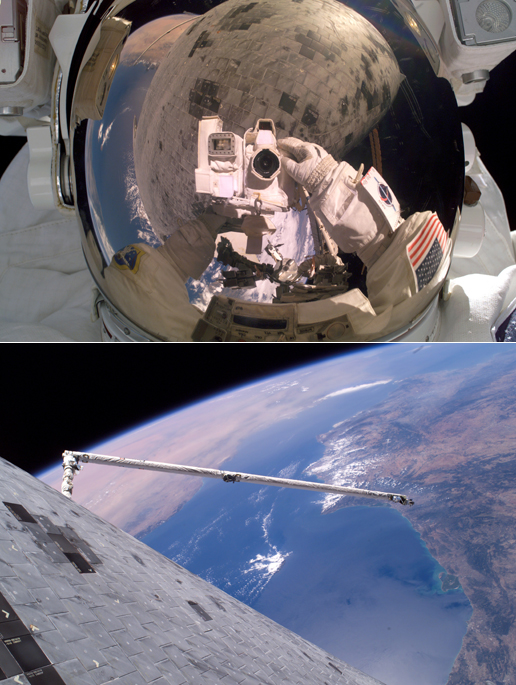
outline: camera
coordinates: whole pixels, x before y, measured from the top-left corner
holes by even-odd
[[[211,194],[217,212],[230,217],[271,214],[278,211],[287,211],[293,205],[294,191],[294,183],[282,167],[280,154],[276,142],[276,131],[274,122],[269,119],[258,119],[254,129],[248,129],[243,138],[231,132],[223,131],[223,121],[217,116],[203,118],[199,123],[198,154],[198,167],[195,172],[196,192]]]

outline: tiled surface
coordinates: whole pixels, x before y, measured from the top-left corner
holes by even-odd
[[[300,683],[373,685],[376,681],[353,669],[212,586],[66,498],[59,493],[0,459],[0,632],[21,636],[0,639],[0,680],[6,684],[29,685],[122,685],[243,684]],[[94,573],[80,573],[74,565],[54,552],[59,550],[46,531],[65,536],[93,566]],[[39,523],[22,523],[1,502],[21,504]],[[26,661],[22,668],[16,660],[22,647]]]
[[[207,14],[180,38],[158,70],[149,90],[139,119],[135,147],[136,175],[145,206],[154,229],[167,235],[177,222],[188,220],[199,211],[207,196],[195,195],[194,172],[197,165],[198,122],[204,116],[218,115],[224,122],[225,129],[242,136],[248,128],[254,128],[258,118],[274,119],[279,138],[293,136],[319,144],[340,159],[376,125],[391,104],[399,82],[398,67],[392,51],[371,24],[342,4],[328,0],[273,0],[250,3],[229,0]]]

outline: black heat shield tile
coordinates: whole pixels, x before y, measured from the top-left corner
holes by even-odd
[[[31,635],[23,635],[21,636],[3,640],[3,643],[14,658],[25,672],[46,666],[51,664]]]
[[[17,675],[21,674],[23,670],[16,660],[1,640],[0,643],[0,670],[4,673],[7,678]]]
[[[78,552],[77,548],[62,534],[54,534],[50,533],[48,536],[59,548],[63,553],[71,553],[73,554]]]
[[[32,523],[36,523],[36,521],[22,505],[15,503],[4,502],[3,502],[6,507],[13,515],[18,521]]]
[[[53,666],[45,666],[26,673],[24,674],[31,685],[65,685],[65,683]]]
[[[68,559],[73,565],[80,573],[95,573],[95,569],[91,566],[81,554],[76,552],[74,553],[65,553],[65,555]]]
[[[0,639],[3,640],[30,634],[30,632],[21,620],[13,620],[15,621],[10,621],[0,624]]]
[[[70,527],[66,526],[67,527],[60,527],[59,530],[77,549],[88,560],[90,564],[101,564],[102,560],[96,555],[88,544]]]

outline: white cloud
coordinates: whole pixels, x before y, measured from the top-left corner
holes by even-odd
[[[354,386],[348,388],[344,388],[331,393],[321,398],[322,400],[341,395],[350,393],[369,388],[390,383],[392,382],[392,378],[388,380],[378,381],[376,382]]]
[[[272,547],[273,552],[269,553],[267,556],[259,554],[248,562],[249,568],[244,570],[244,573],[254,572],[256,571],[261,573],[262,577],[262,581],[260,589],[263,589],[272,576],[281,568],[285,560],[291,553],[282,554],[274,547]]]

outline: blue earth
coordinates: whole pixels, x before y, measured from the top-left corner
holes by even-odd
[[[350,496],[344,497],[242,483],[227,483],[87,464],[77,476],[73,498],[136,536],[155,549],[221,589],[359,669],[390,685],[440,685],[448,682],[468,628],[473,608],[462,586],[460,549],[453,550],[453,537],[441,548],[440,520],[427,503],[440,492],[435,477],[419,481],[411,473],[410,451],[431,455],[432,445],[413,442],[417,426],[403,424],[404,400],[435,417],[435,440],[440,432],[439,411],[460,388],[467,399],[472,371],[493,373],[502,356],[494,345],[396,345],[379,347],[315,364],[244,386],[173,413],[99,445],[89,446],[88,451],[149,460],[201,465],[233,471],[328,482],[402,493],[416,500],[413,508]],[[358,424],[371,427],[363,434],[367,439],[382,429],[381,447],[369,451],[352,432]],[[386,407],[401,410],[395,429],[377,424],[375,413]],[[57,487],[58,467],[40,476]],[[420,506],[418,524],[411,524],[411,514]],[[420,533],[427,525],[431,546]]]
[[[430,554],[424,542],[401,512],[387,506],[371,506],[368,500],[356,498],[358,506],[323,511],[326,497],[308,492],[247,484],[232,484],[223,486],[217,481],[206,480],[198,493],[173,517],[143,538],[144,542],[230,594],[345,661],[390,685],[415,683],[433,685],[446,682],[461,645],[472,609],[461,588],[444,591],[439,577],[445,570]],[[223,466],[227,470],[306,480],[306,470],[324,454],[324,446],[316,439],[338,422],[381,401],[389,392],[386,384],[331,398],[283,422],[252,435],[242,442],[237,455]]]

